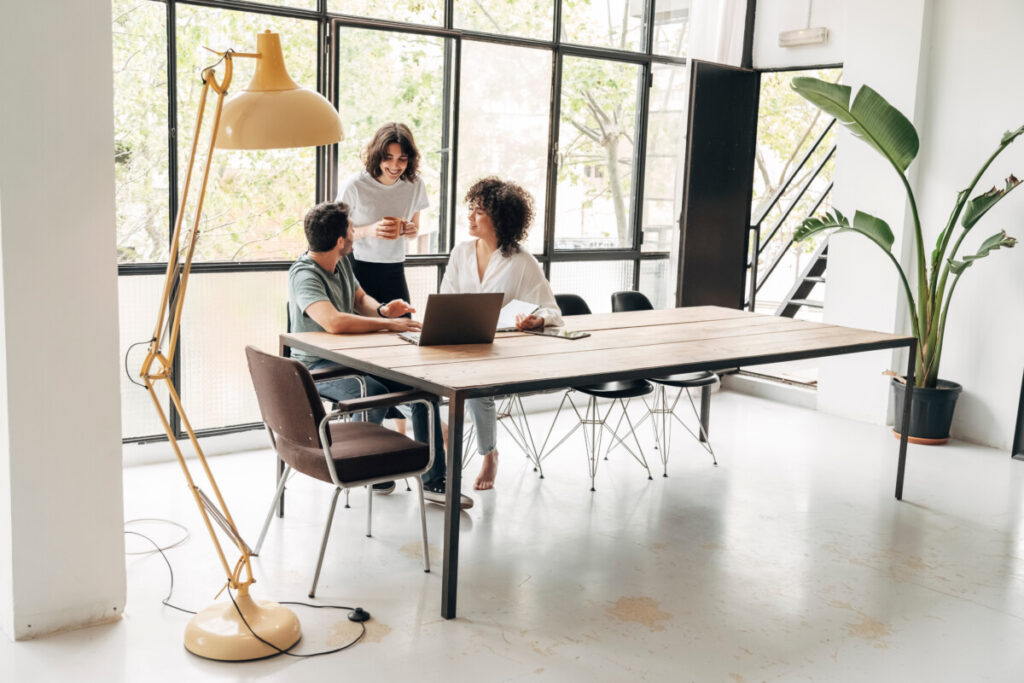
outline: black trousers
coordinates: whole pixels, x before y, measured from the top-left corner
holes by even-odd
[[[401,299],[408,302],[410,296],[405,274],[404,263],[384,263],[366,262],[351,258],[353,272],[364,291],[380,303],[385,304],[395,299]]]
[[[380,303],[385,304],[395,299],[401,299],[408,302],[410,297],[405,274],[404,263],[381,263],[361,261],[350,256],[353,272],[364,291]],[[390,407],[386,414],[386,418],[401,419],[406,418],[396,407]],[[410,313],[402,317],[411,317]]]

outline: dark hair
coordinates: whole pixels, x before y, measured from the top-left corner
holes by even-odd
[[[309,250],[315,252],[325,252],[334,249],[339,238],[347,236],[349,224],[349,206],[343,202],[328,201],[316,205],[307,212],[304,219],[304,228]]]
[[[486,213],[494,225],[498,246],[504,256],[510,256],[520,250],[520,244],[526,237],[534,215],[534,201],[530,193],[518,184],[491,176],[479,180],[470,187],[465,197],[467,203],[478,207]]]
[[[417,178],[419,155],[412,133],[406,125],[401,123],[392,122],[384,125],[379,128],[367,146],[364,154],[366,172],[376,179],[383,175],[380,167],[390,144],[396,143],[400,145],[402,152],[408,159],[408,165],[400,178],[412,183]]]

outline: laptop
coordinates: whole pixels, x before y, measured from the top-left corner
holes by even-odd
[[[399,337],[405,341],[421,346],[492,343],[495,335],[499,315],[504,297],[503,293],[474,293],[472,294],[432,294],[428,297],[421,332],[400,332]]]

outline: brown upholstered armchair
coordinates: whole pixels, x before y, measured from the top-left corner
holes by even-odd
[[[368,492],[367,536],[371,536],[372,496],[369,487],[376,482],[412,477],[418,485],[425,572],[429,570],[429,562],[423,492],[419,475],[429,469],[435,456],[432,433],[427,445],[373,423],[349,421],[345,418],[371,409],[408,403],[425,403],[432,414],[435,397],[425,392],[407,391],[354,399],[336,404],[332,412],[326,413],[309,371],[299,361],[266,353],[247,345],[246,351],[250,372],[263,418],[278,456],[285,465],[253,555],[259,553],[279,499],[283,493],[286,481],[296,471],[322,481],[335,487],[324,531],[314,577],[309,596],[314,597],[339,493],[343,490],[365,486]],[[428,422],[433,430],[433,414]]]

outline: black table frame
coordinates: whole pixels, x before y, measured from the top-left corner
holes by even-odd
[[[906,347],[908,352],[906,379],[907,386],[903,411],[903,425],[909,425],[914,391],[917,339],[910,337],[800,352],[766,354],[715,361],[665,365],[654,370],[647,368],[631,371],[601,372],[574,377],[570,383],[566,379],[537,378],[461,390],[457,390],[345,355],[343,350],[331,351],[285,334],[281,336],[281,349],[297,348],[367,374],[380,376],[449,399],[449,441],[446,454],[447,482],[445,513],[445,537],[442,584],[441,616],[446,619],[456,618],[460,516],[460,501],[462,479],[461,456],[463,445],[463,425],[466,399],[538,391],[611,381],[646,378],[658,375],[733,368]],[[899,440],[895,498],[902,501],[909,429],[904,429]]]

